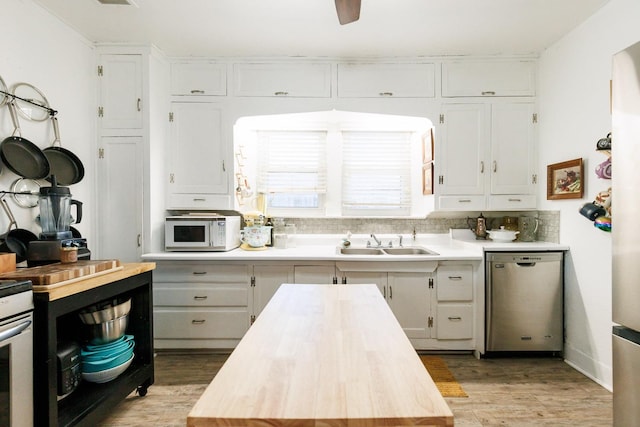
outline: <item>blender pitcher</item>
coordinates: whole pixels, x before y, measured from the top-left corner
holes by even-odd
[[[72,205],[76,205],[77,218],[76,223],[80,222],[82,215],[82,203],[76,200],[72,200],[69,188],[58,186],[54,174],[51,177],[51,187],[41,187],[39,194],[40,224],[42,229],[41,238],[45,240],[55,240],[69,238],[73,237],[70,228],[72,217],[70,211]]]

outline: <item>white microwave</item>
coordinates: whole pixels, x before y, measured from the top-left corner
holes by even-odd
[[[165,250],[170,251],[228,251],[240,246],[241,216],[208,216],[182,215],[165,217]]]

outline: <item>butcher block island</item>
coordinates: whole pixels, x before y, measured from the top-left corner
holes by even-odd
[[[453,415],[381,294],[376,285],[303,285],[283,284],[245,335],[188,415],[187,427],[300,427],[453,426]]]
[[[80,261],[68,264],[51,264],[47,266],[20,269],[10,274],[28,277],[34,282],[34,378],[38,379],[34,392],[34,425],[55,427],[78,425],[95,426],[134,390],[143,396],[154,382],[153,343],[152,276],[156,263],[121,263],[116,260],[101,261]],[[82,380],[70,394],[61,399],[57,391],[57,345],[62,342],[83,343],[83,326],[77,314],[87,307],[100,302],[118,298],[131,299],[131,306],[126,333],[134,337],[135,345],[133,360],[130,366],[116,378],[104,383],[95,383]]]

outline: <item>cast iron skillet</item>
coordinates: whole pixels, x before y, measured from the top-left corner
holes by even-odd
[[[55,138],[51,146],[42,150],[50,165],[50,175],[55,175],[57,183],[65,186],[78,183],[83,179],[85,171],[81,160],[72,152],[62,147],[60,141],[59,131],[57,118],[52,115],[51,119],[53,126]]]
[[[8,106],[14,126],[14,131],[13,135],[6,138],[0,144],[0,157],[3,163],[14,173],[24,178],[33,179],[42,179],[49,176],[50,168],[49,162],[43,151],[30,141],[20,136],[21,133],[13,101],[10,101]]]
[[[0,252],[11,252],[16,254],[16,264],[26,260],[29,244],[32,241],[38,240],[37,236],[29,230],[17,228],[17,224],[6,200],[3,197],[0,201],[2,203],[2,207],[9,218],[10,222],[8,230],[4,236],[4,240],[0,245]],[[13,230],[12,227],[16,227]]]

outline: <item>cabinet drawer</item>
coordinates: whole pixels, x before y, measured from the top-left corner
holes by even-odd
[[[224,207],[230,208],[232,207],[231,198],[228,194],[207,194],[185,193],[174,193],[168,195],[167,209],[184,209],[197,210],[220,209]]]
[[[244,284],[240,284],[236,287],[232,287],[224,285],[213,286],[209,284],[193,284],[183,287],[160,287],[167,284],[158,284],[154,283],[153,298],[154,307],[163,306],[223,307],[246,307],[249,303],[249,288]]]
[[[266,97],[331,97],[331,64],[319,63],[293,64],[262,64],[253,63],[249,64],[234,64],[234,95],[239,96]]]
[[[227,94],[226,77],[226,64],[204,63],[173,63],[171,66],[171,94],[179,96],[223,96]]]
[[[469,265],[462,265],[458,266],[439,266],[437,272],[437,301],[471,301],[473,298],[473,278],[472,267]]]
[[[175,282],[179,283],[186,282],[229,283],[249,284],[250,280],[249,267],[245,265],[217,265],[209,263],[189,262],[159,262],[154,273],[154,282]]]
[[[435,65],[430,63],[422,64],[338,64],[338,97],[344,97],[435,97]]]
[[[536,209],[536,195],[491,195],[489,198],[489,204],[488,208],[494,210],[507,210],[530,209]]]
[[[437,308],[436,319],[436,329],[437,339],[469,339],[473,338],[473,306],[470,304],[439,304]]]
[[[535,61],[509,60],[507,61],[468,61],[448,62],[442,63],[442,97],[480,97],[503,96],[535,96]]]
[[[478,196],[440,196],[438,199],[439,205],[439,209],[444,210],[482,210],[486,208],[485,200],[485,196],[476,195]]]
[[[159,339],[241,339],[249,327],[249,313],[245,310],[156,310],[154,314],[154,338]]]

